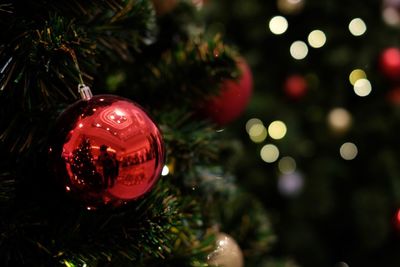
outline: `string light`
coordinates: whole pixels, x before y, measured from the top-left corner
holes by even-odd
[[[359,79],[363,79],[367,78],[367,76],[365,72],[361,69],[355,69],[350,73],[349,78],[350,83],[354,86],[354,85]]]
[[[281,139],[285,136],[287,132],[287,128],[284,122],[280,121],[276,120],[278,121],[273,121],[268,127],[268,132],[271,137],[272,138],[277,140]]]
[[[268,144],[263,146],[260,152],[260,155],[263,161],[268,163],[272,163],[276,161],[279,157],[279,150],[275,145],[271,144]]]
[[[303,59],[307,56],[308,52],[308,48],[305,42],[301,41],[294,41],[290,47],[290,53],[293,58],[299,60]]]
[[[343,159],[348,160],[352,160],[357,156],[358,152],[357,146],[353,143],[349,142],[347,142],[343,144],[342,145],[340,148],[340,154]]]
[[[354,85],[354,91],[356,94],[357,95],[361,97],[364,97],[370,94],[372,90],[372,87],[370,81],[367,79],[363,78],[357,80]]]
[[[288,28],[288,22],[285,17],[281,16],[276,16],[272,18],[271,19],[269,22],[269,28],[272,33],[276,35],[280,35],[284,33],[285,33]]]
[[[324,32],[320,30],[313,30],[308,36],[308,42],[311,47],[316,48],[320,48],[324,46],[326,42],[326,36]]]
[[[367,28],[367,27],[364,21],[360,18],[355,18],[350,22],[348,27],[351,34],[355,36],[360,36],[364,34],[366,32]]]

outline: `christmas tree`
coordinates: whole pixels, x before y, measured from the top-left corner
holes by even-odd
[[[100,1],[28,1],[11,0],[0,3],[0,101],[1,105],[0,146],[2,151],[0,173],[0,266],[245,266],[281,266],[290,262],[273,257],[269,252],[275,238],[265,209],[257,197],[239,186],[230,166],[236,162],[237,141],[221,124],[231,122],[243,113],[251,93],[251,73],[244,57],[217,32],[208,32],[206,18],[199,10],[201,2],[185,1],[108,0]],[[236,94],[229,91],[244,90]]]
[[[238,180],[243,187],[259,197],[270,212],[272,222],[278,238],[273,255],[291,255],[300,266],[399,266],[399,253],[400,191],[399,186],[400,176],[398,131],[399,127],[400,6],[399,1],[383,0],[378,1],[288,0],[260,1],[250,0],[246,1],[209,1],[210,31],[223,32],[226,39],[238,46],[252,67],[255,80],[255,93],[247,113],[235,126],[244,144],[242,158],[235,167]]]

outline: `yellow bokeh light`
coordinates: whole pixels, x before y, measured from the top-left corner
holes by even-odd
[[[326,41],[326,36],[324,32],[320,30],[313,30],[308,36],[308,42],[311,47],[316,48],[320,48],[325,45]]]
[[[288,28],[288,22],[285,17],[281,16],[276,16],[272,18],[271,19],[269,22],[269,28],[272,33],[278,35],[283,34]]]
[[[284,157],[279,160],[278,167],[281,173],[285,174],[289,174],[293,173],[296,169],[296,161],[291,157]]]
[[[348,130],[351,124],[352,120],[351,114],[345,109],[343,108],[333,108],[328,115],[328,123],[329,125],[334,131],[339,132],[344,132]]]
[[[362,78],[364,79],[359,79],[355,82],[354,87],[354,91],[356,94],[357,95],[361,97],[364,97],[370,94],[372,90],[372,87],[370,82],[368,79]]]
[[[254,125],[257,124],[261,124],[261,125],[263,124],[261,120],[257,118],[253,118],[249,119],[246,123],[246,127],[245,125],[247,133],[249,133],[250,128]]]
[[[266,144],[268,145],[263,146],[260,152],[260,155],[263,161],[269,163],[275,162],[279,157],[279,150],[275,145],[271,144]]]
[[[367,76],[365,72],[361,69],[355,69],[350,73],[349,78],[350,83],[354,86],[354,84],[358,81],[356,80],[363,79],[367,78]]]
[[[284,122],[280,121],[273,121],[268,127],[268,132],[272,139],[281,139],[286,135],[287,129],[287,128]]]
[[[254,124],[249,130],[249,136],[252,141],[256,143],[259,143],[265,140],[267,136],[267,131],[263,124]]]
[[[340,148],[340,154],[343,159],[348,160],[352,160],[357,156],[358,152],[357,146],[353,143],[349,142],[347,142],[343,144],[342,145]]]
[[[294,41],[290,47],[290,53],[293,58],[299,60],[303,59],[307,56],[308,52],[308,48],[305,42],[301,41]]]
[[[367,27],[364,21],[360,18],[356,18],[350,21],[348,28],[352,35],[356,36],[360,36],[364,34],[366,32],[367,28]]]

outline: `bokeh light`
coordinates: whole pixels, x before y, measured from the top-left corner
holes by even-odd
[[[355,36],[360,36],[364,34],[366,32],[367,28],[367,27],[364,21],[360,18],[355,18],[350,22],[348,27],[351,34]]]
[[[333,108],[329,113],[327,118],[329,126],[336,132],[344,132],[348,130],[350,126],[352,121],[352,117],[351,115],[346,109],[342,108]]]
[[[252,141],[256,143],[258,143],[262,142],[266,139],[267,135],[267,131],[264,125],[262,124],[255,124],[251,126],[249,130],[249,136]]]
[[[350,73],[349,78],[350,83],[354,86],[354,85],[359,79],[363,79],[367,78],[367,76],[365,72],[361,69],[355,69]]]
[[[357,80],[354,85],[354,91],[358,96],[363,97],[367,96],[371,93],[372,89],[372,87],[370,81],[367,79],[363,78]]]
[[[260,119],[256,118],[252,118],[247,121],[245,127],[248,134],[250,130],[250,128],[254,125],[259,124],[263,125],[263,123]]]
[[[303,59],[307,56],[308,52],[308,48],[305,42],[301,41],[294,41],[290,47],[290,53],[293,58],[299,60]]]
[[[299,194],[303,188],[304,180],[302,175],[296,172],[289,174],[284,174],[278,177],[278,189],[281,194],[287,196],[295,196]]]
[[[167,176],[169,173],[169,167],[166,165],[164,165],[164,166],[161,173],[162,176]]]
[[[392,7],[387,7],[385,8],[384,8],[382,13],[382,17],[385,23],[392,26],[396,26],[400,24],[400,15],[396,8]]]
[[[263,161],[268,163],[272,163],[276,161],[279,157],[279,150],[275,145],[271,144],[268,144],[263,146],[260,152],[260,155]]]
[[[357,146],[353,143],[349,142],[347,142],[343,144],[342,145],[340,148],[340,154],[343,159],[348,160],[352,160],[357,156],[358,152]]]
[[[276,140],[281,139],[285,136],[287,132],[287,128],[284,122],[277,120],[278,121],[273,121],[268,127],[268,132],[271,137],[271,138],[276,139]]]
[[[320,30],[313,30],[308,36],[308,42],[311,47],[316,48],[320,48],[325,45],[326,41],[326,36],[324,32]]]
[[[278,163],[278,167],[280,172],[284,174],[289,174],[293,173],[296,169],[296,161],[291,157],[287,156],[282,158],[281,158]]]
[[[281,16],[274,16],[269,22],[269,28],[272,33],[278,35],[283,34],[288,28],[288,22],[285,17]]]

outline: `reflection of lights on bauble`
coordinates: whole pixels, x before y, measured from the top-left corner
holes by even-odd
[[[279,150],[275,145],[271,144],[268,144],[263,146],[260,152],[260,155],[263,161],[269,163],[275,162],[279,157]]]
[[[328,124],[333,131],[338,133],[342,133],[346,131],[350,128],[352,121],[352,117],[351,115],[346,109],[342,108],[333,108],[329,113],[327,118],[328,122]]]
[[[352,20],[351,21],[348,27],[351,34],[355,36],[360,36],[364,34],[366,32],[367,28],[367,27],[364,21],[360,18],[356,18]]]
[[[284,122],[280,121],[276,120],[278,121],[273,121],[268,127],[268,132],[271,138],[276,139],[276,140],[281,139],[286,135],[287,129],[287,128]]]
[[[320,48],[324,46],[326,42],[326,36],[324,32],[320,30],[313,30],[308,36],[308,42],[311,47],[316,48]]]
[[[350,73],[349,78],[349,80],[351,84],[351,85],[355,86],[354,85],[359,79],[363,79],[367,78],[367,76],[365,72],[361,69],[355,69]]]
[[[281,12],[285,14],[292,15],[297,14],[301,12],[304,6],[304,0],[277,0],[277,6],[280,12]]]
[[[281,173],[285,174],[289,174],[293,173],[296,169],[296,161],[291,157],[287,156],[281,158],[278,163],[278,167]]]
[[[340,148],[340,154],[343,159],[348,160],[352,160],[357,156],[358,152],[357,146],[353,143],[349,142],[347,142],[343,144],[342,145]]]
[[[208,264],[213,266],[230,267],[243,267],[244,263],[243,254],[240,248],[234,239],[230,236],[224,233],[219,233],[216,237],[216,246],[215,250],[208,255],[207,260]]]
[[[292,43],[290,47],[290,53],[293,58],[299,60],[303,59],[307,56],[308,52],[308,48],[305,42],[301,41],[296,41]]]
[[[400,49],[396,47],[389,47],[382,51],[382,52],[379,59],[380,71],[388,78],[395,80],[400,80]]]
[[[56,177],[67,192],[80,200],[91,209],[108,204],[117,205],[139,198],[149,191],[159,178],[164,164],[165,151],[161,133],[157,126],[141,107],[127,99],[111,95],[93,96],[90,100],[80,100],[65,110],[56,121],[56,126],[50,138],[49,157],[50,165],[54,171]]]
[[[269,28],[272,33],[278,35],[283,34],[288,28],[288,22],[285,17],[281,16],[276,16],[272,18],[271,18],[269,22]]]
[[[372,89],[372,88],[371,84],[369,80],[362,78],[364,79],[359,79],[355,82],[354,87],[354,91],[358,96],[363,97],[367,96],[371,93]]]
[[[278,189],[281,194],[287,196],[293,196],[298,195],[301,191],[303,187],[304,181],[303,182],[303,177],[300,173],[296,172],[288,174],[282,174],[278,179]]]

